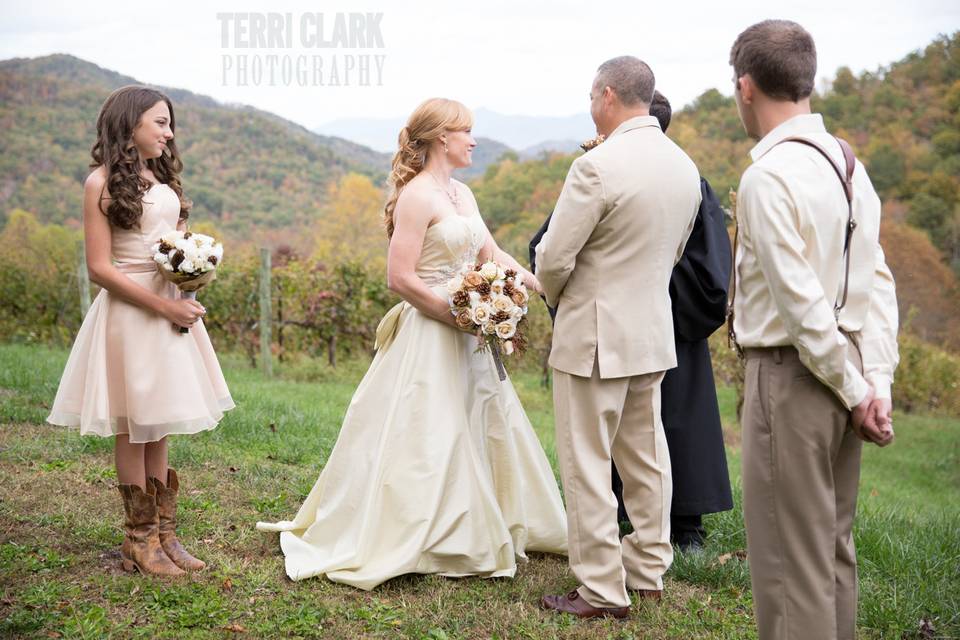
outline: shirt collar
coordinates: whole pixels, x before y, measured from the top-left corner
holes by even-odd
[[[653,116],[637,116],[627,119],[614,129],[606,138],[607,139],[630,130],[645,127],[655,127],[660,128],[659,121]]]
[[[802,137],[806,135],[822,133],[827,133],[821,114],[815,113],[797,115],[782,123],[765,135],[749,152],[754,163],[758,160],[777,144],[789,137],[798,136]]]

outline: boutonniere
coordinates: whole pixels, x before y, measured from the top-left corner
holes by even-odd
[[[604,140],[605,136],[601,134],[595,137],[580,144],[581,149],[585,152],[589,151],[594,148],[600,145]]]

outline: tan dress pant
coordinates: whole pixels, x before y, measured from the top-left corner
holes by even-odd
[[[670,461],[660,413],[660,386],[664,372],[602,380],[595,364],[592,377],[586,378],[554,370],[553,387],[556,422],[556,445],[567,508],[570,567],[581,584],[579,594],[590,604],[597,607],[622,607],[630,604],[626,589],[662,590],[662,577],[672,562],[672,547],[669,540],[669,517],[672,492]],[[635,531],[620,542],[617,520],[617,502],[611,485],[611,457],[623,479],[623,494],[628,515]]]
[[[850,427],[850,413],[834,394],[804,367],[792,346],[766,349],[747,349],[743,413],[742,481],[749,564],[756,620],[761,640],[852,640],[855,636],[857,604],[857,571],[852,526],[856,508],[861,452],[861,442]],[[859,354],[851,345],[850,359],[862,368]]]

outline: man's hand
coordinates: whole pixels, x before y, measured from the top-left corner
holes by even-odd
[[[868,410],[868,422],[872,422],[875,426],[876,430],[876,437],[871,437],[871,441],[882,447],[892,443],[894,436],[892,417],[892,401],[888,398],[874,398]]]
[[[884,398],[876,398],[874,388],[870,384],[868,392],[863,401],[852,410],[851,419],[854,432],[862,439],[882,447],[886,446],[892,442],[894,436],[891,417],[892,405],[891,400]]]
[[[853,429],[857,435],[865,440],[869,439],[863,432],[864,423],[870,420],[872,426],[874,417],[870,412],[870,406],[876,393],[873,388],[873,384],[867,383],[867,393],[860,402],[850,413],[850,420],[853,424]]]

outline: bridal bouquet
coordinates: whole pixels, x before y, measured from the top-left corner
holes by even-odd
[[[517,272],[491,261],[475,265],[467,264],[447,283],[448,301],[458,327],[473,332],[478,338],[478,352],[491,349],[501,382],[507,378],[500,354],[510,355],[514,352],[522,352],[527,344],[524,334],[529,293],[517,276]]]
[[[216,268],[223,258],[223,245],[210,236],[183,231],[172,231],[160,237],[159,242],[155,243],[152,248],[159,272],[164,278],[178,287],[186,298],[195,299],[198,290],[216,279]],[[177,327],[181,333],[187,333],[189,329],[182,327]]]

